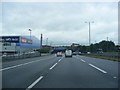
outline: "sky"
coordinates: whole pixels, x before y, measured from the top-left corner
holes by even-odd
[[[91,23],[90,27],[91,39],[91,43],[97,43],[103,40],[107,40],[107,38],[112,41],[116,44],[118,44],[118,3],[116,2],[3,2],[2,5],[2,15],[2,21],[0,21],[0,25],[2,22],[2,26],[0,26],[0,28],[2,28],[0,35],[30,35],[30,33],[28,29],[32,30],[31,34],[36,37],[40,39],[40,34],[43,34],[43,43],[46,44],[47,37],[48,39],[48,44],[51,45],[70,45],[73,43],[77,43],[81,45],[88,45],[89,43],[89,30],[88,26],[89,24],[84,22],[90,22],[94,21],[94,23]]]

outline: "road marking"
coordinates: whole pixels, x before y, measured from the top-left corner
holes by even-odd
[[[63,57],[57,62],[59,62],[65,57]]]
[[[40,59],[42,60],[37,60],[26,63],[21,64],[8,67],[1,69],[0,70],[1,71],[2,71],[14,68],[26,65],[32,63],[44,60],[48,60],[46,59]]]
[[[81,59],[82,62],[87,62],[85,60]]]
[[[81,59],[79,59],[83,62],[87,62],[85,60]],[[74,57],[78,59],[80,58]]]
[[[37,61],[32,61],[30,62],[17,65],[5,68],[1,69],[0,70],[1,71],[2,71],[10,69],[21,66],[25,65],[36,62],[40,61],[42,60],[35,60]]]
[[[60,62],[62,60],[60,59],[58,62]]]
[[[91,64],[88,64],[91,66],[100,71],[104,73],[108,73],[107,72]]]
[[[50,70],[54,68],[57,64],[56,62],[50,69],[49,67]]]
[[[60,62],[62,60],[60,59],[58,62]]]
[[[112,78],[116,78],[118,77],[114,77]]]
[[[29,90],[37,84],[43,77],[44,76],[40,76],[37,80],[30,85],[26,90]]]

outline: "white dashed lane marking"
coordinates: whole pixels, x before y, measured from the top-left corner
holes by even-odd
[[[58,62],[60,62],[62,60],[60,59]]]
[[[112,77],[116,79],[118,77]]]
[[[81,59],[79,59],[83,62],[87,62],[85,60]],[[78,59],[80,58],[76,57],[74,57]]]
[[[103,73],[107,73],[107,72],[99,68],[92,64],[89,64],[89,65],[98,70],[102,72]]]
[[[107,73],[107,72],[103,70],[92,64],[89,64],[90,66],[102,72],[103,73]],[[83,62],[87,62],[85,60],[81,59],[79,59]],[[115,79],[117,79],[117,77],[115,76],[112,77]],[[80,58],[76,57],[74,57],[78,59]]]
[[[45,76],[40,76],[39,78],[28,87],[27,88],[26,90],[30,90],[32,88],[41,80],[43,80],[41,79]],[[54,68],[58,63],[55,63],[50,69],[49,67],[50,70]],[[62,58],[58,61],[59,63],[62,59]]]
[[[49,67],[50,70],[54,68],[57,64],[56,62],[50,69]]]
[[[37,80],[30,85],[26,90],[30,90],[32,88],[41,80],[42,80],[43,76],[40,76]]]
[[[87,62],[85,60],[81,59],[82,62]]]

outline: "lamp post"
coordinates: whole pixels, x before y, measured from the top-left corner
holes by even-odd
[[[29,29],[30,33],[30,41],[31,39],[31,31],[33,30]]]
[[[89,27],[89,51],[91,51],[90,47],[91,41],[91,30],[90,32],[91,29],[91,25],[90,27],[91,23],[94,23],[94,21],[90,22],[91,21],[87,22],[87,21],[84,23],[88,23]]]
[[[41,34],[40,39],[40,49],[39,50],[42,48],[42,44],[43,34]],[[40,55],[41,57],[41,52],[39,51]]]
[[[33,30],[29,29],[30,33],[30,44],[32,40],[31,39],[31,31]],[[29,47],[31,48],[31,46]],[[31,51],[31,49],[29,50]]]
[[[42,48],[42,44],[43,34],[41,34],[40,41],[40,48]]]

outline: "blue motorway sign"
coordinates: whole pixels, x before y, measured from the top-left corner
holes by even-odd
[[[0,38],[0,42],[8,42],[15,43],[19,43],[19,36],[1,36]]]

